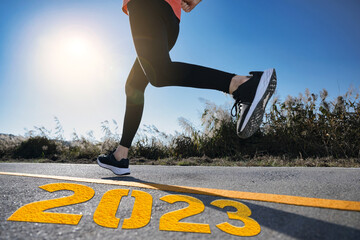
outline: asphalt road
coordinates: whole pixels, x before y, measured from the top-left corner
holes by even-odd
[[[144,183],[150,186],[161,184],[205,188],[228,190],[257,193],[265,193],[315,198],[353,201],[360,202],[360,169],[330,168],[272,168],[250,167],[192,167],[162,166],[131,166],[131,176],[117,177],[111,172],[96,165],[12,163],[0,163],[0,172],[59,176],[83,178],[85,182],[66,179],[57,179],[8,175],[0,174],[0,239],[169,239],[320,239],[360,239],[360,212],[324,208],[299,206],[270,202],[246,200],[183,192],[136,187],[135,183]],[[81,191],[89,193],[94,189],[94,196],[85,202],[54,208],[45,212],[73,214],[82,214],[81,220],[75,225],[45,222],[47,223],[32,222],[26,220],[27,214],[19,214],[21,221],[12,221],[8,220],[17,210],[33,202],[74,195],[72,191],[57,191],[51,192],[38,188],[43,185],[60,186],[60,183],[79,184]],[[240,220],[229,219],[227,212],[236,212],[236,208],[229,206],[229,200],[238,205]],[[174,217],[182,218],[186,215],[185,211],[172,214],[172,219],[166,214],[189,206],[189,216],[178,223]],[[128,195],[123,195],[118,209],[115,198],[128,190]],[[215,225],[226,222],[234,227],[220,229]],[[109,227],[115,218],[120,218],[118,226]],[[226,205],[223,209],[213,204],[215,200]],[[123,184],[121,186],[106,184],[115,181]],[[236,234],[253,235],[260,230],[256,236],[236,236]],[[245,217],[246,208],[250,209],[251,215]],[[42,212],[33,207],[27,213],[34,211]],[[93,183],[98,180],[107,180],[103,183]],[[137,193],[144,197],[130,197]],[[117,207],[111,211],[111,204]],[[110,196],[110,190],[116,195]],[[189,204],[182,200],[189,199]],[[109,196],[106,203],[105,196]],[[196,210],[201,213],[195,215]],[[175,203],[171,204],[171,198]],[[185,225],[181,223],[193,223]],[[114,189],[124,189],[119,191]]]

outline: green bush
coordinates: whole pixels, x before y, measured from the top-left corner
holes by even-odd
[[[63,150],[64,155],[68,158],[77,159],[94,159],[98,157],[101,152],[101,148],[99,144],[94,143],[88,140],[83,137],[79,139],[71,142],[70,146],[64,151]]]
[[[133,144],[129,151],[129,156],[132,157],[141,157],[149,159],[155,160],[168,157],[169,155],[169,151],[167,147],[160,142],[158,142],[153,138],[149,139],[148,137],[143,137],[145,138],[140,139]]]
[[[185,134],[178,135],[170,146],[170,150],[175,157],[206,156],[213,158],[220,157],[231,157],[238,160],[240,156],[248,156],[252,157],[262,155],[285,156],[290,158],[326,157],[330,156],[340,158],[360,158],[360,109],[359,94],[354,94],[351,90],[344,95],[338,97],[332,101],[327,100],[328,95],[325,89],[320,94],[320,98],[306,89],[305,94],[301,94],[297,97],[288,96],[286,100],[282,102],[275,98],[260,129],[251,137],[247,139],[239,139],[236,134],[236,120],[230,117],[229,109],[207,102],[202,117],[203,131],[196,130],[187,120],[181,120],[181,124],[185,130]]]
[[[289,96],[285,102],[281,102],[275,100],[267,117],[267,120],[263,129],[266,139],[270,140],[272,151],[283,153],[288,153],[292,155],[301,155],[305,157],[314,157],[333,156],[337,158],[344,157],[360,157],[360,109],[359,94],[353,95],[351,91],[346,94],[330,102],[327,100],[328,94],[324,89],[320,94],[320,103],[316,94],[310,94],[307,89],[305,96],[301,95],[295,98]]]
[[[25,139],[24,137],[4,134],[0,134],[0,158],[11,157],[13,154],[15,150]]]
[[[56,144],[54,140],[49,140],[49,139],[45,137],[41,137],[37,136],[38,137],[32,137],[24,141],[15,149],[14,153],[14,157],[20,157],[28,159],[33,158],[39,158],[50,157],[58,153]]]
[[[172,141],[171,146],[170,144],[169,151],[171,152],[171,156],[175,157],[176,158],[184,158],[196,156],[200,156],[201,154],[199,150],[199,145],[190,137],[182,135],[175,137]]]

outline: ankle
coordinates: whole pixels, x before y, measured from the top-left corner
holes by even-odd
[[[230,83],[229,89],[229,93],[231,94],[236,90],[237,90],[238,87],[250,79],[250,77],[249,76],[245,76],[237,75],[233,77]]]
[[[116,160],[121,161],[119,160],[126,158],[124,159],[128,158],[128,153],[129,149],[123,146],[119,145],[114,153],[113,153]]]

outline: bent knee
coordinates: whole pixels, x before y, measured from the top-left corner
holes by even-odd
[[[140,59],[141,66],[143,69],[144,73],[151,85],[155,86],[156,87],[162,87],[168,85],[167,82],[169,78],[170,72],[171,62],[151,62],[143,58]]]
[[[163,87],[169,85],[168,82],[169,78],[168,76],[168,72],[164,71],[160,69],[156,70],[158,71],[151,72],[151,74],[149,74],[145,73],[151,85],[152,85],[155,87]]]

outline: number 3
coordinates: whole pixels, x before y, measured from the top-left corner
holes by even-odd
[[[211,205],[221,208],[228,206],[236,207],[237,211],[235,212],[227,212],[229,219],[233,219],[242,221],[245,225],[242,227],[237,227],[232,225],[226,222],[216,225],[219,229],[225,232],[233,235],[242,236],[254,236],[260,233],[261,229],[260,225],[253,219],[249,217],[251,214],[251,210],[245,205],[239,202],[230,200],[216,200],[212,202],[211,201]]]

